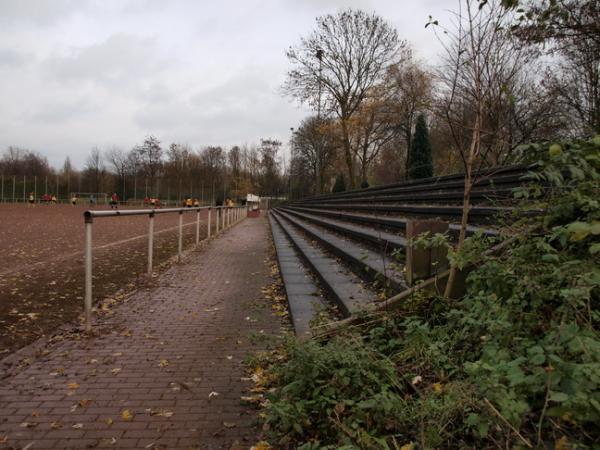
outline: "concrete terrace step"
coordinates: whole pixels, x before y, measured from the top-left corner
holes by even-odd
[[[306,202],[317,201],[324,199],[344,198],[348,199],[352,198],[374,196],[414,193],[418,195],[427,192],[448,192],[457,190],[462,194],[464,187],[464,180],[462,177],[457,179],[443,181],[435,181],[431,183],[402,186],[384,186],[369,188],[357,191],[350,191],[342,193],[330,194],[325,197],[302,200]],[[497,189],[501,187],[504,189],[517,187],[521,185],[525,172],[519,171],[518,173],[498,176],[483,176],[478,178],[474,184],[474,190],[479,190],[485,187],[489,187]]]
[[[282,216],[297,228],[301,230],[311,238],[316,240],[331,252],[339,257],[354,270],[356,274],[370,281],[383,281],[395,291],[401,291],[407,288],[407,283],[402,273],[394,267],[398,266],[397,262],[385,255],[363,247],[354,242],[344,239],[333,233],[325,230],[321,227],[316,226],[309,223],[305,220],[296,218],[283,211],[277,210],[276,216]]]
[[[342,198],[322,199],[320,203],[331,204],[349,202],[363,202],[374,201],[378,203],[393,203],[400,202],[417,203],[421,202],[446,204],[449,203],[462,203],[463,199],[463,190],[453,190],[449,191],[437,189],[435,190],[426,192],[394,194],[380,193],[367,194],[349,198]],[[504,188],[502,189],[473,189],[470,195],[470,200],[480,202],[493,201],[512,198],[513,192],[513,188]]]
[[[327,209],[315,209],[297,206],[288,206],[284,209],[304,212],[310,214],[333,218],[343,221],[365,224],[377,227],[396,229],[405,231],[408,219],[403,217],[392,217],[394,216],[351,213],[326,210]],[[483,232],[485,236],[498,236],[498,231],[492,229],[473,226],[467,226],[467,234],[472,235],[479,231]],[[452,222],[449,226],[451,233],[458,234],[461,226]]]
[[[366,306],[377,301],[377,295],[363,286],[360,279],[350,272],[344,269],[342,265],[334,258],[325,253],[322,249],[313,245],[298,231],[291,225],[290,221],[284,218],[279,213],[271,212],[272,216],[310,267],[319,278],[334,300],[339,306],[342,312],[346,316],[361,310]]]
[[[384,205],[369,203],[350,203],[338,204],[316,203],[295,203],[294,206],[299,206],[307,208],[349,211],[359,211],[375,213],[394,214],[400,214],[418,217],[429,217],[456,218],[461,216],[462,212],[462,206],[456,206],[448,205],[444,206],[438,205],[433,206],[429,205]],[[469,211],[470,221],[474,220],[483,221],[492,219],[497,216],[509,216],[516,210],[511,207],[490,207],[472,206]]]
[[[280,270],[286,291],[291,318],[296,334],[300,339],[310,337],[310,321],[314,318],[320,307],[326,305],[319,295],[319,288],[310,276],[308,271],[297,254],[293,246],[279,224],[269,215],[269,220],[279,263]]]
[[[321,218],[310,212],[311,210],[300,212],[295,208],[281,207],[280,209],[301,218],[323,227],[348,236],[354,239],[363,240],[375,245],[379,249],[389,249],[389,251],[396,249],[404,250],[406,244],[406,240],[403,236],[362,226],[353,225],[335,220]]]

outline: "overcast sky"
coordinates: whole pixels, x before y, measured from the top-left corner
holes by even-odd
[[[0,0],[0,152],[11,144],[39,151],[57,168],[68,155],[79,168],[93,145],[103,148],[114,145],[128,150],[149,134],[155,134],[166,147],[173,141],[189,144],[195,148],[208,145],[254,144],[262,137],[276,138],[288,143],[290,131],[309,112],[280,94],[280,88],[289,67],[284,51],[313,29],[315,17],[351,6],[380,14],[396,27],[401,37],[411,43],[419,58],[434,61],[441,49],[431,30],[423,28],[430,14],[438,18],[446,16],[445,10],[457,4],[452,0],[177,0]]]

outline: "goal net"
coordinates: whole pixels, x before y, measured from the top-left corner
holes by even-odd
[[[109,201],[109,197],[107,193],[97,193],[75,192],[70,193],[68,201],[72,202],[75,198],[78,205],[91,205],[89,204],[106,205]]]

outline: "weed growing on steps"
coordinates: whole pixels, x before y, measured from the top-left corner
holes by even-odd
[[[581,449],[600,448],[600,242],[600,147],[593,141],[576,141],[555,146],[541,145],[521,149],[533,154],[536,168],[529,185],[516,191],[519,196],[544,207],[545,215],[527,219],[521,226],[535,226],[535,231],[521,237],[500,255],[488,258],[469,274],[466,296],[460,301],[424,297],[371,326],[321,342],[299,343],[291,339],[267,365],[271,389],[263,410],[265,437],[275,448],[324,449],[530,448]],[[453,255],[456,264],[465,264],[480,250],[475,236],[469,252]]]

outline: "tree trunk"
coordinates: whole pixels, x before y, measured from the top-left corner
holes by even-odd
[[[406,141],[407,148],[406,153],[406,162],[405,173],[405,177],[408,181],[409,177],[410,159],[410,155],[412,139],[411,127],[409,127],[405,137]]]
[[[480,142],[480,130],[481,126],[480,119],[480,114],[476,118],[475,125],[473,130],[472,139],[466,164],[466,172],[464,182],[463,202],[461,224],[458,243],[455,252],[459,253],[462,249],[466,235],[470,205],[470,195],[472,187],[472,171],[475,160],[479,152]],[[444,293],[444,298],[450,298],[455,281],[458,269],[454,263],[451,267]]]
[[[352,156],[348,130],[347,125],[347,119],[342,119],[343,146],[344,150],[344,155],[348,171],[349,184],[348,186],[349,190],[354,189],[355,185],[354,170],[354,162]]]

